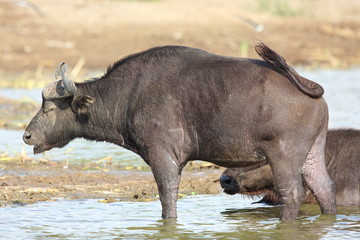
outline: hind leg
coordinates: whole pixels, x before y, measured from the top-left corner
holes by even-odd
[[[281,158],[278,156],[275,161],[271,163],[276,188],[281,198],[283,205],[280,215],[280,220],[294,220],[297,216],[300,206],[302,203],[304,193],[301,176],[299,169],[301,168],[301,163],[297,164],[296,160],[296,156],[290,156],[288,155]],[[298,159],[299,161],[302,159]]]
[[[302,175],[306,182],[308,186],[315,196],[320,206],[321,210],[323,214],[336,214],[336,204],[335,189],[335,185],[328,173],[326,168],[325,161],[325,156],[324,152],[326,137],[326,129],[324,129],[315,141],[309,152],[307,156],[304,164],[301,170]]]
[[[309,147],[306,147],[306,144],[300,144],[291,136],[285,136],[264,146],[266,151],[267,159],[272,169],[275,187],[283,205],[280,215],[280,220],[292,220],[296,219],[298,212],[303,200],[304,192],[302,181],[301,168],[303,166]]]

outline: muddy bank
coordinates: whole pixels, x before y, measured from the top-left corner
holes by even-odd
[[[154,179],[150,171],[132,171],[126,170],[112,172],[96,171],[88,171],[64,169],[57,169],[51,166],[43,167],[35,167],[23,168],[18,166],[18,168],[3,170],[0,179],[0,205],[33,203],[39,201],[51,201],[59,199],[98,199],[103,202],[126,201],[150,201],[158,199],[158,193]],[[198,194],[215,194],[221,192],[221,188],[219,184],[218,179],[221,174],[222,170],[211,168],[213,169],[195,170],[185,170],[183,173],[181,183],[179,190],[179,197]]]

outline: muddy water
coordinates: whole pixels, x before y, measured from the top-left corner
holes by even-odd
[[[244,199],[239,196],[227,196],[223,194],[216,195],[202,195],[187,197],[179,200],[178,205],[179,217],[175,222],[160,220],[160,214],[161,210],[159,201],[147,202],[119,202],[108,204],[101,203],[96,200],[42,202],[30,205],[20,206],[8,206],[0,208],[0,239],[135,239],[158,238],[165,239],[187,239],[191,238],[214,239],[351,239],[360,239],[360,208],[339,208],[336,217],[320,216],[318,205],[303,205],[299,215],[299,220],[288,223],[282,223],[278,221],[280,208],[260,205],[251,205],[252,200]],[[306,77],[318,81],[325,89],[325,98],[329,104],[330,117],[329,128],[347,127],[360,128],[360,69],[344,70],[299,71]],[[108,143],[94,143],[82,140],[76,140],[62,149],[55,149],[35,158],[47,158],[53,160],[84,161],[96,161],[107,156],[112,156],[114,161],[133,166],[141,166],[145,165],[137,155]],[[19,152],[24,148],[29,156],[33,150],[21,142],[22,131],[0,130],[0,151]],[[28,91],[7,89],[0,91],[0,96],[18,98],[28,95],[40,102],[41,89]]]
[[[319,208],[315,205],[305,205],[301,208],[299,220],[283,223],[278,220],[280,207],[272,207],[261,205],[252,205],[251,201],[237,197],[220,194],[218,195],[203,195],[189,197],[178,200],[178,212],[179,216],[177,220],[160,220],[160,201],[146,202],[120,202],[108,204],[100,203],[95,200],[43,202],[25,206],[1,208],[0,238],[9,239],[193,239],[197,238],[206,239],[337,239],[360,239],[360,209],[340,208],[337,216],[320,216]]]

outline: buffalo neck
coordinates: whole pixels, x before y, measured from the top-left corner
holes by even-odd
[[[104,141],[112,143],[131,149],[133,148],[124,140],[124,136],[127,136],[125,126],[126,112],[126,108],[128,100],[125,89],[124,81],[120,79],[116,81],[107,77],[104,77],[92,80],[82,83],[77,84],[78,90],[74,97],[75,100],[77,96],[88,95],[95,98],[95,102],[89,107],[87,115],[85,118],[86,121],[80,122],[81,126],[79,136],[89,140]]]

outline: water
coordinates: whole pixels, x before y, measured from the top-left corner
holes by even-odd
[[[4,97],[9,99],[16,100],[27,98],[29,98],[39,103],[41,103],[42,99],[42,89],[18,89],[6,88],[2,88],[4,89],[0,89],[0,96]]]
[[[355,239],[360,237],[360,209],[340,208],[337,216],[321,216],[317,205],[305,205],[301,208],[299,220],[290,222],[280,222],[278,218],[281,207],[271,207],[263,205],[253,205],[250,200],[223,194],[216,195],[202,195],[187,197],[178,201],[178,219],[162,220],[160,216],[161,209],[159,201],[147,202],[119,202],[108,204],[100,203],[95,200],[87,200],[43,202],[21,207],[6,207],[0,208],[1,221],[0,226],[0,239],[194,239],[198,238],[205,239],[322,239]]]
[[[360,69],[351,69],[349,70],[329,70],[307,71],[298,71],[305,77],[313,80],[322,85],[325,90],[324,96],[329,108],[329,128],[360,128]]]
[[[317,205],[302,205],[298,220],[284,223],[278,221],[280,207],[272,207],[261,205],[251,205],[252,200],[236,196],[230,196],[222,194],[185,197],[178,200],[178,217],[177,221],[160,219],[161,209],[159,201],[147,202],[119,202],[108,204],[100,203],[96,200],[79,200],[73,201],[63,200],[52,202],[40,202],[35,204],[22,206],[8,206],[0,208],[0,239],[154,239],[257,239],[360,239],[360,208],[339,208],[336,217],[320,215],[320,211]],[[303,76],[314,80],[322,85],[325,90],[325,98],[329,106],[330,117],[329,128],[360,128],[360,69],[340,70],[328,70],[308,71],[303,69],[299,71]],[[96,143],[78,139],[61,149],[55,149],[34,158],[45,158],[57,161],[68,160],[74,163],[82,161],[95,161],[111,155],[114,161],[118,161],[122,164],[132,166],[145,166],[144,162],[136,154],[108,143]],[[0,128],[0,152],[7,151],[11,154],[19,153],[23,148],[29,156],[33,157],[31,147],[25,145],[21,139],[22,131],[4,130]],[[41,101],[41,89],[29,90],[0,89],[0,96],[16,99],[27,96],[39,102]]]

